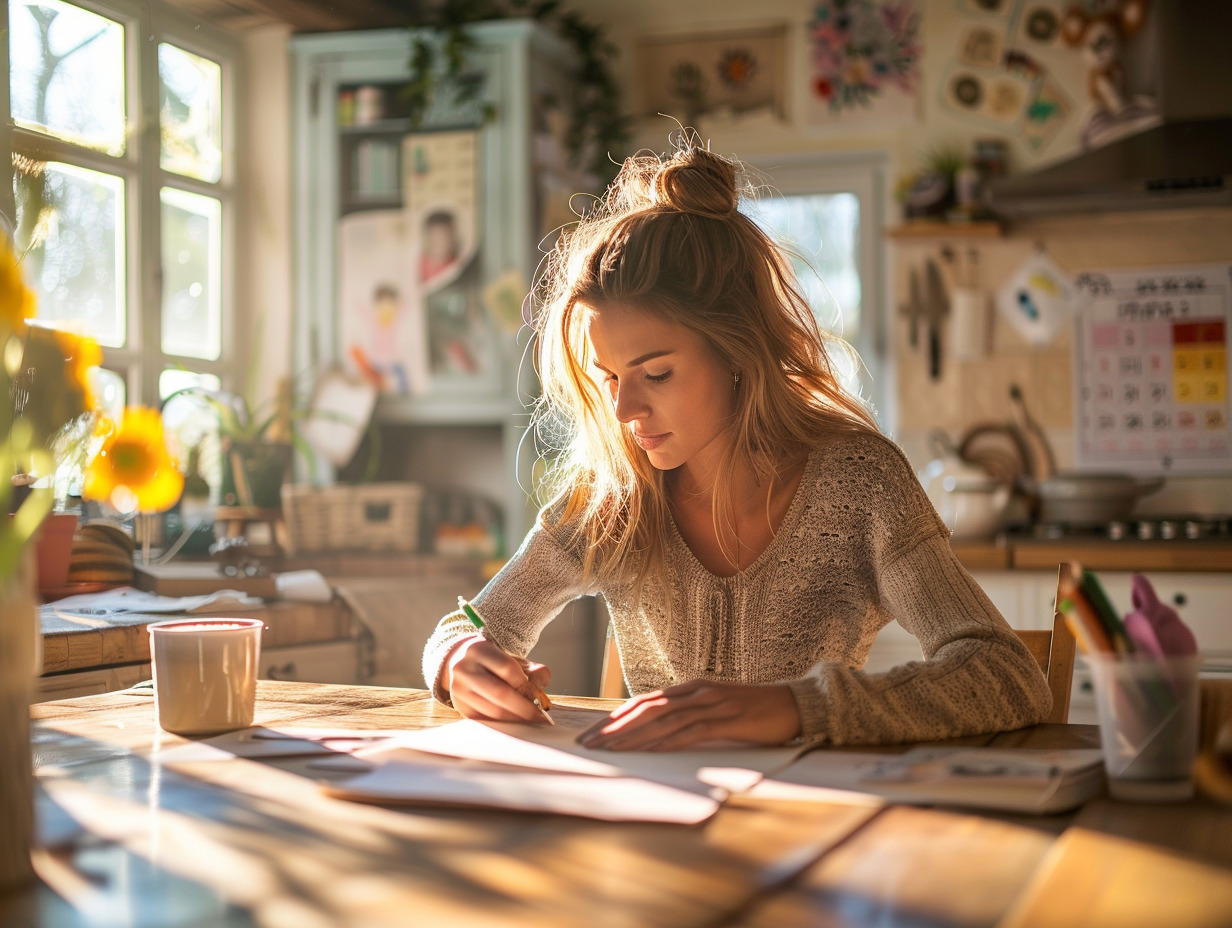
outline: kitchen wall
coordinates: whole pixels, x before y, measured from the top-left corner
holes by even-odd
[[[978,422],[1009,420],[1008,384],[1021,385],[1029,407],[1044,424],[1062,467],[1073,463],[1073,414],[1070,342],[1066,333],[1044,348],[1025,345],[1007,326],[994,324],[989,356],[960,364],[944,358],[940,379],[929,378],[923,351],[906,344],[906,322],[895,310],[907,295],[907,268],[937,254],[947,242],[963,256],[973,247],[978,251],[982,285],[994,290],[1038,243],[1067,270],[1232,260],[1232,209],[1175,213],[1132,213],[1066,217],[1011,227],[1002,238],[885,240],[888,256],[885,304],[871,309],[881,314],[890,335],[886,354],[893,364],[896,403],[889,404],[887,425],[920,467],[931,456],[924,436],[940,427],[955,437]],[[923,79],[913,118],[892,123],[820,124],[810,118],[807,25],[816,4],[799,0],[761,0],[756,4],[718,0],[567,0],[566,6],[605,26],[620,52],[615,69],[631,106],[637,99],[639,39],[719,31],[736,33],[771,24],[787,27],[783,113],[696,120],[696,127],[714,150],[763,163],[803,153],[874,154],[887,160],[891,178],[917,171],[927,153],[948,145],[967,151],[973,139],[1002,134],[984,123],[962,118],[942,102],[940,88],[955,56],[956,36],[978,19],[969,0],[922,0]],[[283,341],[290,326],[289,183],[287,63],[284,30],[262,29],[245,36],[244,92],[250,136],[243,154],[252,173],[241,219],[250,243],[240,267],[242,301],[265,318],[262,341],[273,348],[265,376],[287,368]],[[1052,49],[1049,66],[1068,92],[1073,112],[1053,138],[1036,147],[1014,133],[1007,133],[1010,169],[1023,172],[1065,158],[1077,151],[1086,84],[1084,66],[1077,51]],[[1232,481],[1225,478],[1180,478],[1140,504],[1143,511],[1232,512]],[[675,122],[652,115],[636,119],[629,151],[642,147],[663,151]],[[901,222],[898,208],[889,197],[882,223],[888,228]]]
[[[924,349],[907,344],[908,321],[896,311],[908,295],[908,268],[951,247],[961,263],[974,248],[978,256],[980,284],[990,292],[1002,285],[1034,248],[1042,246],[1066,272],[1136,266],[1232,261],[1232,209],[1080,215],[1011,225],[1003,236],[888,239],[887,303],[878,308],[890,334],[888,354],[896,383],[888,427],[919,467],[932,457],[926,435],[938,427],[956,439],[976,424],[1010,422],[1009,384],[1019,384],[1031,413],[1044,425],[1061,468],[1074,464],[1072,343],[1067,330],[1043,348],[1029,345],[991,311],[990,351],[978,360],[958,362],[946,357],[948,333],[943,331],[942,377],[931,378]],[[920,0],[924,54],[916,118],[905,123],[818,126],[810,119],[807,24],[817,4],[790,0],[763,0],[755,5],[697,0],[627,0],[618,4],[596,0],[575,0],[569,5],[605,25],[620,50],[617,68],[632,105],[637,101],[637,42],[645,37],[748,30],[776,22],[788,26],[786,116],[698,120],[699,133],[716,150],[764,163],[779,155],[807,152],[884,152],[894,177],[917,171],[928,153],[947,146],[968,152],[973,138],[1000,137],[1007,141],[1012,172],[1035,170],[1078,153],[1086,109],[1086,67],[1078,51],[1057,45],[1040,54],[1067,95],[1071,110],[1054,137],[1036,147],[1021,134],[959,115],[941,99],[945,76],[954,65],[958,37],[982,19],[967,0]],[[1160,491],[1139,501],[1139,513],[1232,512],[1232,479],[1175,477]],[[633,146],[662,150],[674,123],[659,117],[638,118]],[[884,223],[890,228],[902,222],[899,207],[889,198]],[[1127,45],[1126,60],[1130,65],[1141,52]]]

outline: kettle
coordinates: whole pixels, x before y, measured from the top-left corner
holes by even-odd
[[[955,542],[990,541],[1002,527],[1006,511],[1011,498],[1011,487],[980,468],[965,461],[944,431],[935,429],[929,435],[929,442],[936,457],[919,472],[920,481],[939,515],[951,531],[951,540]]]

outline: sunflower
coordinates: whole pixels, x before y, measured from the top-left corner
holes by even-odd
[[[126,408],[119,429],[109,429],[99,452],[86,468],[82,495],[88,499],[106,501],[120,511],[158,512],[168,509],[178,501],[183,489],[184,479],[166,446],[161,416],[157,410],[139,406]]]
[[[35,293],[26,285],[12,245],[6,236],[0,234],[0,331],[7,333],[19,333],[23,331],[26,321],[34,316],[36,305]]]

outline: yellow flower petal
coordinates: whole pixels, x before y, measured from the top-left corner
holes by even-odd
[[[83,496],[89,499],[113,501],[127,505],[121,498],[128,494],[135,498],[138,511],[153,512],[168,509],[178,501],[183,488],[183,477],[167,449],[161,417],[157,410],[144,407],[127,407],[119,429],[113,428],[104,440],[99,452],[86,468],[83,484]]]
[[[0,235],[0,325],[6,331],[23,331],[25,321],[35,315],[36,299],[34,292],[26,285],[13,248],[7,237]]]

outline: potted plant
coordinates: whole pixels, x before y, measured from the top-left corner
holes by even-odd
[[[409,63],[410,77],[403,91],[413,125],[422,122],[440,85],[450,88],[455,104],[477,101],[483,89],[483,77],[468,63],[468,53],[476,43],[467,28],[477,22],[526,16],[551,29],[571,47],[576,57],[574,88],[564,140],[574,166],[607,181],[618,166],[609,153],[622,147],[629,134],[629,118],[622,112],[619,90],[610,63],[618,50],[606,37],[602,25],[589,22],[576,12],[564,8],[558,0],[443,0],[412,15],[410,26],[413,34]],[[495,111],[486,106],[484,118],[495,118]]]
[[[339,414],[314,408],[309,401],[301,399],[289,378],[282,381],[275,398],[255,407],[240,394],[194,386],[174,392],[163,404],[165,416],[176,421],[193,420],[196,434],[188,446],[200,449],[211,444],[210,431],[217,434],[217,465],[211,470],[202,459],[200,469],[219,486],[217,501],[220,506],[265,509],[280,509],[282,484],[289,478],[297,455],[307,463],[310,474],[314,474],[317,452],[306,433],[305,425],[312,419],[343,420]],[[376,462],[375,430],[369,427],[372,451],[371,465]],[[182,402],[189,406],[171,412],[171,406]]]

